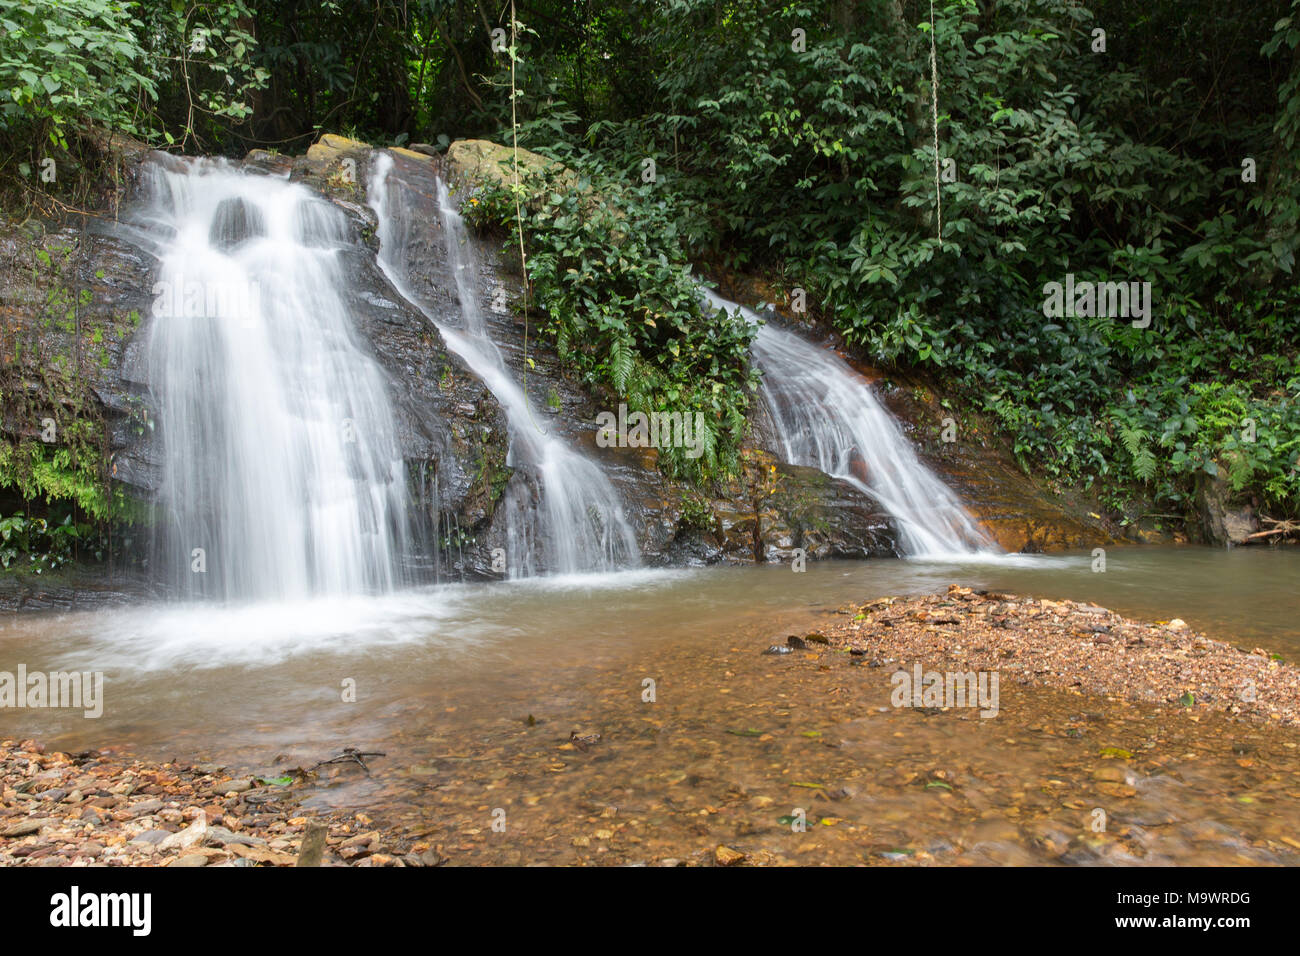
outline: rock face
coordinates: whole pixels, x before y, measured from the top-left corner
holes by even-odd
[[[285,173],[320,192],[346,213],[353,239],[341,258],[350,305],[359,333],[386,374],[400,446],[407,468],[417,539],[423,542],[413,573],[455,575],[457,563],[470,573],[490,560],[463,545],[489,524],[501,489],[494,476],[505,467],[507,440],[504,416],[492,395],[445,346],[436,330],[399,298],[375,264],[374,218],[365,201],[364,188],[368,146],[329,136],[296,162],[262,152],[250,158],[249,171]],[[83,390],[87,414],[104,424],[110,474],[136,498],[148,502],[159,483],[146,343],[152,318],[154,258],[131,241],[135,232],[128,226],[133,206],[143,201],[136,167],[120,220],[36,237],[7,226],[0,233],[0,259],[5,265],[0,283],[0,308],[22,342],[40,342],[40,351],[24,355],[24,384],[51,406],[61,401],[62,378],[51,385],[47,367],[70,361],[67,379]],[[234,203],[221,219],[219,241],[237,243],[260,227],[247,211]],[[38,435],[45,414],[38,407],[3,421],[4,437],[11,442]],[[63,288],[80,304],[73,322],[43,306]],[[55,248],[71,250],[52,268],[41,265]],[[157,154],[141,153],[136,162],[178,162]]]
[[[881,400],[900,423],[923,461],[957,492],[969,511],[1000,547],[1009,552],[1031,552],[1084,548],[1116,541],[1101,519],[1088,513],[1088,503],[1074,502],[1038,487],[993,435],[982,432],[979,425],[947,410],[927,383],[900,373],[885,377],[880,371],[857,361],[841,347],[840,355],[873,383]],[[746,277],[712,276],[724,296],[740,302],[786,302],[786,292]],[[771,430],[759,412],[753,419],[755,441],[771,449]],[[944,420],[951,415],[956,425],[956,442],[945,442],[940,439]],[[795,326],[792,315],[769,311],[768,320]],[[838,344],[828,335],[828,344]]]
[[[106,476],[143,490],[156,486],[147,403],[131,377],[130,347],[151,308],[152,267],[148,256],[118,238],[70,227],[49,231],[0,225],[0,313],[3,317],[4,403],[0,432],[21,455],[24,443],[40,441],[44,423],[54,422],[54,444],[78,427],[93,431],[91,443],[103,450]],[[29,398],[24,403],[13,400],[23,394]]]
[[[573,377],[546,340],[536,334],[541,316],[530,315],[527,330],[522,312],[523,286],[517,252],[504,250],[502,241],[471,237],[480,271],[475,279],[487,326],[516,381],[525,382],[545,428],[557,430],[569,443],[600,465],[621,495],[645,561],[655,565],[788,560],[801,548],[808,558],[895,556],[896,552],[891,525],[868,497],[816,470],[785,465],[768,456],[763,459],[779,469],[781,492],[755,507],[741,483],[704,491],[667,477],[658,468],[655,448],[603,448],[596,445],[596,415],[618,409],[618,396],[591,391]],[[453,143],[444,162],[450,182],[460,184],[452,199],[469,193],[489,168],[488,179],[501,175],[501,161],[509,159],[509,149],[480,141]],[[430,223],[430,234],[418,258],[426,269],[446,268],[440,262],[437,209],[433,199],[435,169],[396,155],[392,173],[430,201],[428,214],[417,218]],[[447,309],[460,309],[448,282],[434,280],[428,288],[432,297],[444,288]],[[753,532],[757,524],[759,540],[756,547]],[[521,163],[549,160],[521,158]]]
[[[1234,502],[1229,488],[1222,475],[1215,478],[1202,474],[1197,483],[1195,499],[1200,521],[1201,530],[1207,543],[1219,546],[1241,545],[1247,543],[1247,537],[1260,529],[1258,517],[1252,505]]]
[[[437,329],[395,292],[376,264],[376,219],[366,200],[365,187],[374,153],[367,145],[329,136],[331,151],[294,162],[290,177],[321,192],[348,214],[356,239],[347,254],[346,283],[360,331],[389,377],[399,440],[410,473],[413,502],[424,511],[426,543],[436,545],[438,571],[444,576],[488,574],[491,564],[488,532],[502,491],[509,437],[503,411],[484,384],[446,347]],[[405,161],[428,165],[428,158],[411,152]],[[436,491],[437,514],[427,511]]]
[[[503,251],[501,240],[472,238],[480,266],[476,281],[486,324],[515,380],[524,383],[542,423],[603,468],[625,504],[644,562],[655,565],[894,556],[895,531],[873,501],[845,482],[774,458],[760,405],[754,406],[753,439],[742,474],[724,487],[698,490],[661,473],[655,449],[597,447],[596,416],[617,409],[619,397],[578,381],[537,331],[542,317],[522,315],[523,283],[517,258]],[[101,429],[106,475],[144,502],[159,488],[158,454],[146,345],[152,314],[155,261],[129,223],[133,206],[141,201],[140,164],[185,162],[133,148],[123,151],[128,171],[125,206],[96,224],[41,233],[0,225],[0,307],[8,393],[30,396],[0,417],[0,428],[7,443],[38,441],[43,419],[70,420],[79,415]],[[449,578],[492,575],[491,550],[505,543],[503,495],[511,479],[506,418],[488,389],[447,347],[436,327],[397,294],[377,265],[377,224],[364,190],[376,152],[362,142],[328,134],[299,159],[255,150],[243,163],[250,173],[286,176],[320,193],[346,214],[352,241],[341,255],[349,304],[361,337],[385,372],[421,542],[415,572]],[[925,422],[933,410],[901,388],[881,393],[907,425],[923,456],[952,482],[1007,550],[1079,546],[1107,540],[1105,533],[1058,506],[974,435],[954,447],[928,440]],[[439,165],[462,197],[480,183],[509,181],[512,149],[483,141],[460,141],[440,160],[427,149],[393,149],[393,176],[402,180],[420,207],[408,265],[425,303],[459,326],[460,309],[434,192]],[[71,587],[15,585],[0,597],[0,606],[75,606],[80,592],[99,593],[80,577]],[[262,228],[254,212],[233,202],[219,222],[217,240],[235,246]],[[522,173],[554,165],[543,157],[521,150]],[[774,297],[724,285],[723,292],[742,302]],[[147,581],[137,576],[119,593],[126,598],[145,593]]]

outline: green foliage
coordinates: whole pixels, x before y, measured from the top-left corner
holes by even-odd
[[[0,133],[36,128],[55,146],[68,149],[68,128],[88,123],[171,144],[195,134],[202,116],[238,121],[251,114],[247,96],[264,85],[269,74],[249,61],[255,41],[247,26],[252,13],[243,1],[136,4],[114,0],[0,0],[0,86],[8,92],[0,104]],[[185,105],[176,132],[157,111],[160,99]]]
[[[1218,474],[1273,513],[1300,515],[1294,448],[1300,293],[1295,266],[1300,220],[1300,0],[1089,0],[935,0],[908,0],[809,0],[775,5],[756,0],[543,0],[518,6],[521,23],[510,51],[493,50],[492,31],[511,33],[508,12],[471,0],[376,0],[372,3],[247,1],[0,0],[0,175],[30,185],[39,160],[91,122],[185,149],[235,152],[254,144],[293,151],[325,127],[401,142],[485,135],[507,142],[515,114],[521,144],[562,161],[584,178],[579,188],[534,183],[524,231],[532,290],[546,333],[584,381],[640,411],[704,411],[709,451],[698,463],[671,452],[664,465],[675,474],[733,472],[753,385],[746,328],[700,312],[687,263],[760,273],[783,289],[804,288],[811,313],[872,361],[927,370],[985,413],[1024,464],[1057,483],[1088,486],[1118,505],[1135,496],[1186,509],[1199,481]],[[1155,308],[1146,329],[1112,317],[1044,317],[1043,287],[1069,273],[1083,280],[1150,281]],[[28,446],[10,454],[7,482],[90,498],[89,485],[73,479],[81,454],[60,465]],[[471,195],[462,210],[476,227],[512,237],[516,196],[501,188]],[[72,367],[22,342],[4,357],[57,379]],[[49,330],[65,331],[68,303],[50,302]],[[655,182],[639,181],[644,160],[656,161]],[[1093,50],[1097,25],[1109,35],[1105,53]],[[104,361],[103,341],[91,340],[91,357]]]
[[[590,164],[592,152],[627,180],[646,157],[655,159],[659,174],[653,190],[690,256],[765,274],[808,293],[809,309],[877,363],[932,368],[984,410],[1025,464],[1055,481],[1090,487],[1116,502],[1138,495],[1186,507],[1200,477],[1224,466],[1234,487],[1274,512],[1298,513],[1288,421],[1300,328],[1300,289],[1292,277],[1300,204],[1300,24],[1294,0],[1183,5],[1157,0],[1139,15],[1122,3],[1098,0],[1092,10],[1071,0],[944,1],[935,3],[933,33],[928,3],[814,0],[788,5],[674,0],[618,4],[609,22],[636,21],[635,40],[595,34],[651,82],[634,105],[614,94],[623,84],[619,63],[611,63],[607,97],[579,96],[569,68],[581,54],[538,33],[521,42],[522,144],[578,166]],[[1153,309],[1150,326],[1136,329],[1123,317],[1044,317],[1044,286],[1068,274],[1090,281],[1151,282]],[[1229,417],[1255,417],[1259,442],[1241,448]],[[1109,48],[1094,52],[1092,29],[1107,24]],[[1256,159],[1258,182],[1243,177],[1243,156]],[[937,91],[928,69],[931,37],[936,48]],[[951,175],[936,178],[936,160],[952,160]],[[796,28],[806,35],[805,49],[790,43]]]
[[[74,523],[72,514],[69,510],[57,524],[40,517],[29,517],[20,511],[6,517],[0,516],[0,569],[32,571],[39,574],[62,566],[73,560],[78,542],[92,535],[93,527],[88,523]]]
[[[45,123],[50,143],[67,149],[67,127],[85,121],[132,130],[139,99],[157,97],[157,86],[148,69],[146,52],[142,42],[143,22],[135,16],[134,4],[109,0],[0,0],[0,87],[7,92],[0,105],[0,129],[9,129],[26,122]]]
[[[593,159],[582,171],[585,179],[575,188],[562,188],[558,170],[529,184],[530,198],[523,225],[532,298],[545,314],[544,329],[561,355],[589,385],[610,390],[633,411],[703,413],[702,456],[692,459],[683,448],[661,449],[661,460],[669,474],[697,478],[734,471],[756,377],[747,357],[753,332],[742,320],[724,313],[709,316],[702,307],[674,218],[649,183],[634,186]],[[498,222],[514,229],[514,202],[508,185],[482,189],[461,205],[475,210],[474,220],[484,222],[483,210],[493,210]],[[518,238],[506,244],[506,255],[518,256]]]

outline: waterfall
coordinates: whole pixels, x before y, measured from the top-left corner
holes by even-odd
[[[343,213],[302,186],[275,177],[246,173],[216,161],[199,161],[184,171],[148,166],[150,202],[137,220],[138,230],[160,261],[147,342],[150,384],[156,399],[162,452],[156,558],[182,594],[234,600],[298,598],[391,590],[395,586],[406,533],[405,475],[383,373],[359,343],[342,294],[341,252],[349,241]]]
[[[901,547],[908,556],[949,557],[993,551],[995,546],[966,512],[956,495],[922,464],[896,421],[880,403],[867,383],[833,351],[815,346],[794,333],[767,325],[754,312],[702,289],[712,307],[739,312],[748,322],[760,326],[753,345],[753,357],[763,373],[761,395],[775,428],[783,457],[790,463],[814,467],[845,480],[876,500],[895,522]]]
[[[413,231],[428,227],[414,218],[419,205],[404,201],[404,183],[389,180],[394,160],[386,153],[376,156],[368,196],[379,221],[380,265],[394,287],[438,328],[450,349],[486,384],[506,412],[511,434],[508,464],[517,471],[506,492],[507,570],[511,577],[530,576],[541,572],[564,573],[611,570],[640,563],[638,546],[615,489],[599,467],[554,434],[543,430],[528,397],[509,371],[502,354],[488,332],[477,290],[478,265],[461,216],[451,201],[441,176],[435,181],[438,210],[460,306],[459,327],[444,317],[416,289],[409,246]]]

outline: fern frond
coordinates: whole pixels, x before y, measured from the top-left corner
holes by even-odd
[[[610,348],[610,370],[612,382],[616,390],[621,394],[625,394],[633,369],[633,354],[630,343],[625,339],[620,337],[615,339]]]
[[[1123,444],[1130,456],[1136,459],[1145,451],[1145,446],[1149,438],[1147,432],[1139,426],[1120,425],[1120,437]]]
[[[1157,463],[1155,458],[1149,450],[1143,447],[1134,458],[1134,473],[1141,481],[1148,481],[1155,476]]]

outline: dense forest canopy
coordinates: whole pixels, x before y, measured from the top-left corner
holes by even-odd
[[[1057,483],[1090,489],[1117,513],[1188,511],[1201,483],[1221,478],[1275,517],[1300,515],[1300,438],[1296,253],[1300,207],[1300,0],[1155,0],[1145,3],[1061,0],[554,0],[222,0],[0,0],[0,176],[6,208],[21,215],[51,197],[76,206],[97,174],[93,129],[114,128],[179,152],[239,155],[254,147],[297,153],[331,130],[389,146],[481,136],[559,158],[592,190],[539,187],[518,218],[511,190],[485,190],[475,202],[480,227],[524,231],[535,300],[552,340],[592,385],[611,389],[637,406],[707,410],[711,447],[700,463],[668,462],[696,478],[734,468],[755,376],[746,359],[749,330],[722,316],[703,316],[692,292],[691,265],[763,275],[788,307],[801,303],[871,361],[926,373],[1003,434],[1024,464]],[[56,184],[38,184],[42,161],[54,155],[63,171]]]

